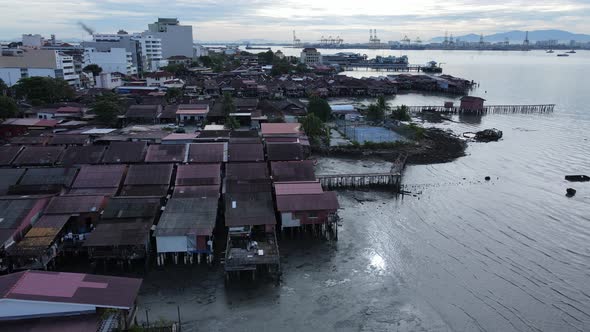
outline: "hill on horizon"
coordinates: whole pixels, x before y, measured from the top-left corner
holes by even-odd
[[[586,34],[578,34],[562,30],[536,30],[532,31],[529,31],[529,39],[532,43],[543,40],[557,40],[563,42],[568,42],[571,40],[575,40],[578,42],[590,42],[590,35]],[[507,32],[497,33],[489,35],[484,35],[484,40],[487,42],[503,42],[507,37],[511,43],[520,43],[525,40],[526,31],[517,30]],[[453,38],[458,38],[462,41],[471,42],[478,42],[480,39],[480,35],[474,34],[465,34],[467,35],[455,36]],[[443,42],[445,37],[436,37],[431,39],[431,42]]]

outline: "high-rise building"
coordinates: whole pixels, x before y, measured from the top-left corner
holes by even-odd
[[[138,41],[140,50],[140,58],[142,63],[143,71],[146,72],[152,72],[156,71],[161,67],[167,65],[167,62],[163,59],[162,52],[162,40],[152,35],[143,33],[145,34],[134,34],[133,38]]]
[[[70,86],[79,86],[80,82],[80,77],[76,72],[73,57],[56,50],[25,49],[20,52],[18,52],[11,56],[0,56],[0,78],[9,86],[16,84],[21,78],[36,77],[40,76],[45,77],[59,78],[67,81]]]
[[[137,68],[133,65],[132,54],[124,48],[112,48],[108,51],[101,51],[95,48],[88,47],[84,49],[84,57],[83,55],[84,66],[87,66],[91,64],[95,64],[101,67],[103,72],[108,73],[114,73],[116,72],[128,75],[133,75],[137,74]]]
[[[128,34],[124,31],[120,31],[116,34],[93,34],[93,41],[87,42],[82,42],[81,45],[85,48],[92,48],[99,52],[108,52],[114,48],[123,48],[131,55],[132,65],[139,71],[145,71],[150,69],[143,68],[142,56],[141,51],[141,46],[134,36]]]
[[[148,30],[142,35],[151,35],[161,40],[162,52],[162,57],[166,59],[172,56],[180,56],[193,57],[193,31],[192,26],[182,25],[181,26],[177,18],[158,18],[157,22],[148,25]]]

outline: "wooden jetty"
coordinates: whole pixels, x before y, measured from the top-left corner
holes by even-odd
[[[337,174],[325,175],[316,175],[322,186],[327,189],[350,188],[376,187],[391,188],[394,192],[399,192],[401,187],[402,174],[406,164],[407,156],[406,154],[400,154],[394,162],[390,172],[378,173]]]
[[[464,109],[458,106],[453,107],[435,106],[407,106],[410,113],[431,112],[458,114],[500,114],[519,113],[523,114],[538,113],[549,113],[553,112],[556,105],[554,104],[537,104],[535,105],[487,105],[480,109]]]
[[[374,70],[379,71],[402,72],[419,72],[424,71],[425,68],[431,68],[424,65],[400,64],[390,64],[368,63],[352,63],[348,64],[342,65],[342,69],[350,71],[355,70]]]

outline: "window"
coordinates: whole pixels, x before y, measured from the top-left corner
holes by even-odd
[[[317,219],[318,217],[317,212],[308,212],[308,218],[311,219]]]

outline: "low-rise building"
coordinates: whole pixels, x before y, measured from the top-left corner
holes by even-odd
[[[320,52],[317,49],[313,48],[305,48],[301,51],[300,58],[300,63],[308,65],[311,65],[322,64],[322,56]]]
[[[209,104],[181,104],[176,112],[177,118],[177,123],[202,123],[206,118],[209,111]]]
[[[137,67],[133,63],[132,53],[127,51],[125,48],[111,48],[107,51],[102,51],[93,47],[88,47],[84,48],[83,61],[85,67],[91,64],[95,64],[102,68],[102,72],[107,73],[115,73],[113,72],[123,73],[129,75],[134,75],[138,73]]]
[[[80,86],[80,77],[76,72],[73,57],[55,50],[27,49],[23,49],[17,54],[10,56],[0,56],[0,78],[10,87],[17,83],[21,78],[38,77],[47,77],[63,79],[71,86]]]

